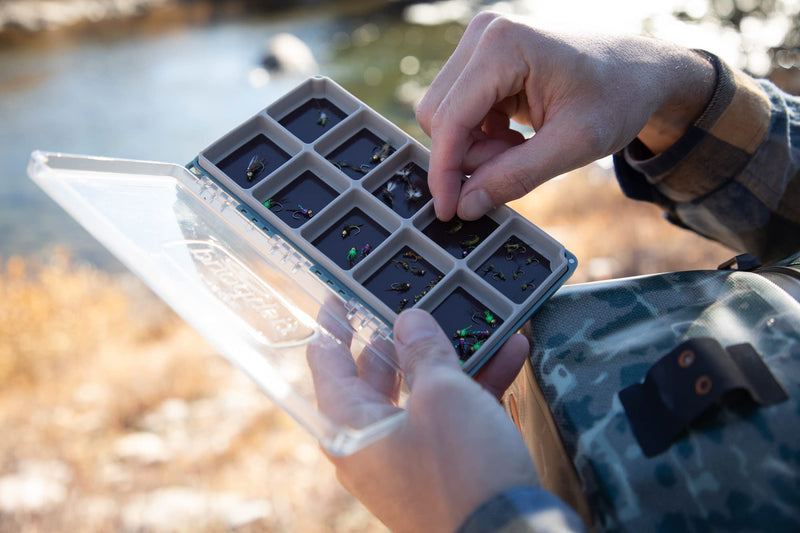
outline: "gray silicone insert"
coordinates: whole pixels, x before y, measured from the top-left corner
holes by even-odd
[[[476,369],[574,268],[574,260],[559,243],[508,207],[497,208],[478,221],[438,221],[427,185],[429,150],[327,78],[313,77],[201,152],[197,162],[209,175],[230,190],[312,263],[314,273],[335,291],[353,294],[389,328],[400,311],[415,306],[431,312],[449,336],[467,372]],[[247,165],[256,153],[275,164],[258,168],[252,181],[247,179]]]

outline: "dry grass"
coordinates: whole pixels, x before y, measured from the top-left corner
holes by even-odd
[[[663,219],[660,209],[650,204],[632,201],[623,196],[611,172],[596,166],[590,166],[545,184],[531,194],[509,205],[559,240],[578,257],[579,266],[569,283],[589,281],[668,271],[713,268],[735,254],[727,248],[670,224]]]
[[[270,501],[272,510],[265,517],[239,530],[287,532],[374,531],[382,528],[370,514],[338,486],[333,471],[311,437],[261,395],[253,386],[210,349],[205,342],[137,281],[75,266],[65,254],[58,254],[46,264],[14,257],[0,265],[0,336],[0,424],[5,438],[0,439],[0,477],[16,474],[30,462],[55,461],[68,468],[67,495],[63,500],[38,510],[12,513],[0,511],[0,531],[50,532],[54,531],[95,532],[126,529],[122,510],[138,495],[164,487],[189,487],[213,495],[230,491],[246,499]],[[148,416],[158,412],[169,399],[197,408],[198,416],[175,423],[188,445],[165,461],[145,462],[120,458],[115,446],[121,436],[147,430]],[[234,414],[219,411],[223,394],[242,402]],[[229,527],[209,520],[191,531],[224,531]],[[225,433],[231,416],[243,419]],[[166,427],[161,433],[174,436],[176,427]]]
[[[309,436],[260,394],[137,281],[76,266],[65,253],[55,253],[45,262],[12,258],[0,264],[0,422],[4,437],[0,442],[0,477],[18,473],[31,461],[57,461],[67,472],[62,484],[67,491],[58,502],[31,511],[0,512],[0,530],[26,532],[61,531],[94,532],[126,529],[124,509],[139,496],[163,487],[187,487],[215,495],[226,491],[269,502],[269,512],[239,531],[344,532],[382,531],[382,526],[336,484],[332,469]],[[581,264],[572,282],[675,269],[712,268],[730,255],[730,251],[668,225],[653,207],[624,199],[607,173],[584,171],[546,185],[513,206],[553,234],[578,256]],[[157,433],[174,446],[169,457],[148,462],[121,457],[117,448],[120,436],[143,431]],[[190,409],[191,415],[154,422],[176,402]],[[223,531],[231,528],[213,521],[185,528],[194,531]],[[231,397],[239,403],[226,412],[220,399]]]

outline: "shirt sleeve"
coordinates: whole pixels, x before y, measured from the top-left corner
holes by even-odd
[[[552,494],[540,488],[532,487],[523,487],[505,491],[491,498],[475,510],[456,533],[574,533],[586,531],[583,523],[576,513]]]
[[[800,98],[782,92],[768,81],[752,79],[742,72],[730,68],[715,56],[706,54],[717,70],[717,86],[708,107],[694,125],[675,144],[659,155],[654,155],[637,139],[614,156],[617,178],[624,193],[631,198],[652,202],[663,207],[667,220],[722,243],[739,252],[751,252],[766,264],[800,250]]]

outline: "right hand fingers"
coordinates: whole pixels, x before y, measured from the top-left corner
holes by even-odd
[[[452,60],[445,67],[420,105],[417,112],[418,119],[431,135],[431,157],[429,171],[429,187],[433,196],[437,216],[444,221],[455,215],[466,160],[478,153],[478,159],[491,157],[522,141],[522,136],[508,129],[508,118],[519,115],[524,123],[530,121],[525,93],[532,68],[521,46],[513,46],[515,42],[525,40],[525,46],[534,47],[544,36],[534,32],[519,31],[523,26],[498,15],[489,14],[476,20],[470,27]],[[477,141],[482,136],[486,137],[485,142]]]
[[[590,126],[583,128],[581,118],[576,116],[560,118],[554,115],[549,122],[540,128],[534,136],[522,143],[514,146],[495,141],[492,147],[477,143],[473,144],[464,156],[463,163],[466,172],[471,170],[471,176],[459,190],[457,201],[457,215],[464,220],[476,220],[495,207],[524,196],[547,180],[584,165],[608,153],[608,149],[592,147],[605,141],[593,139],[602,136],[602,130],[592,131]]]

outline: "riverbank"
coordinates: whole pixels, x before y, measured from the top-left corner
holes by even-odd
[[[58,45],[90,36],[122,37],[137,33],[159,33],[174,27],[207,21],[214,16],[213,6],[207,2],[180,2],[176,0],[9,0],[0,4],[0,48]]]
[[[298,12],[304,9],[329,10],[338,14],[355,14],[369,12],[378,9],[400,8],[410,2],[403,0],[394,0],[388,3],[380,0],[296,0],[290,3],[277,0],[236,0],[232,1],[214,0],[4,0],[0,5],[0,47],[46,42],[60,42],[66,39],[78,39],[90,36],[126,36],[137,32],[153,33],[187,25],[204,24],[227,18],[243,17],[254,14]]]

